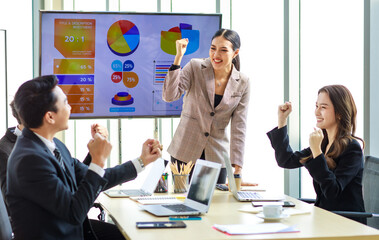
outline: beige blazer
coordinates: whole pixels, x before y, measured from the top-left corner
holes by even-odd
[[[225,129],[231,121],[230,134],[230,157],[232,164],[243,166],[244,145],[246,129],[247,114],[250,90],[249,81],[248,77],[236,70],[234,66],[229,80],[226,87],[222,100],[218,106],[214,108],[215,85],[213,68],[209,58],[207,59],[193,59],[181,70],[179,69],[168,72],[165,79],[163,89],[163,99],[168,102],[177,100],[184,94],[183,104],[180,122],[177,128],[168,150],[171,156],[184,162],[195,162],[201,155],[203,150],[205,150],[205,156],[207,160],[224,164],[223,153],[228,154],[229,150],[229,138]]]

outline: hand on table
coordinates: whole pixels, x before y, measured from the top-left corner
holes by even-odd
[[[257,183],[253,183],[242,181],[241,184],[241,186],[258,186],[258,184]]]

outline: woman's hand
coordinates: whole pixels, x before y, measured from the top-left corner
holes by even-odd
[[[309,139],[310,148],[312,152],[313,158],[315,158],[321,154],[322,153],[321,146],[322,141],[324,137],[323,133],[321,129],[318,129],[314,128],[314,132],[311,133]]]
[[[285,102],[284,104],[280,105],[279,104],[278,111],[278,129],[279,129],[287,125],[287,119],[289,115],[292,111],[292,106],[291,102]]]
[[[189,40],[187,38],[183,38],[185,39],[176,40],[176,57],[175,55],[174,65],[180,65],[182,58],[184,55],[186,51]]]
[[[242,180],[241,182],[241,186],[259,186],[257,185],[259,184],[255,183],[246,182]]]

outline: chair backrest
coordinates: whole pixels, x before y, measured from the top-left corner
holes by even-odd
[[[379,181],[379,158],[374,157],[370,156],[366,156],[362,183],[363,185],[363,192],[365,207],[366,212],[379,213],[379,189],[378,185]],[[372,218],[367,218],[367,225],[375,228],[379,230],[379,218],[376,217]]]
[[[0,240],[8,240],[12,239],[12,230],[9,218],[5,204],[1,191],[0,192]]]

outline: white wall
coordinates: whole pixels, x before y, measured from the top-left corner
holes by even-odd
[[[32,33],[32,1],[28,0],[12,1],[4,0],[0,0],[0,29],[7,29],[7,50],[8,58],[7,56],[8,74],[8,103],[13,100],[14,95],[20,85],[27,80],[33,78],[33,56]],[[17,124],[17,122],[10,113],[11,113],[9,108],[9,126],[13,126]],[[1,125],[0,130],[1,137],[5,133],[5,129]],[[0,100],[4,98],[4,96],[0,96]]]

